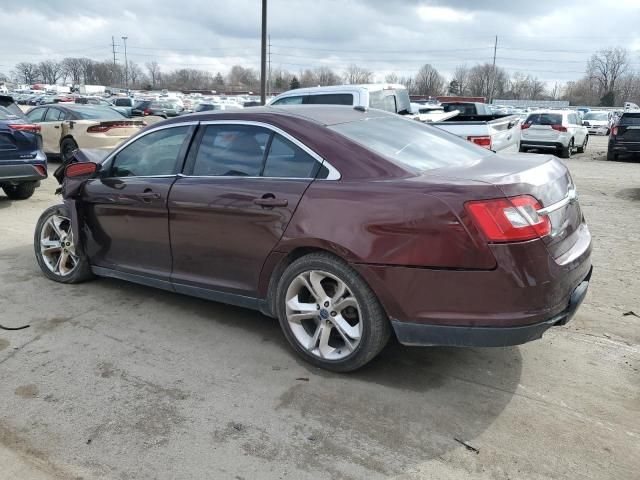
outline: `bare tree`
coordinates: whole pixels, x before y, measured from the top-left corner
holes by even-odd
[[[29,62],[21,62],[17,64],[16,63],[14,75],[17,80],[26,84],[31,84],[35,83],[38,79],[40,74],[37,64]]]
[[[314,72],[315,74],[318,85],[325,86],[336,85],[340,83],[340,77],[332,70],[328,67],[325,66],[316,68]]]
[[[598,52],[592,56],[587,65],[587,75],[595,80],[598,84],[600,88],[600,93],[607,93],[615,90],[615,84],[619,77],[626,72],[629,66],[627,50],[620,48],[609,48]]]
[[[139,65],[132,61],[129,61],[128,70],[128,75],[132,85],[139,85],[143,81],[144,73]]]
[[[63,71],[62,66],[60,63],[54,60],[47,60],[41,61],[38,65],[38,69],[43,80],[46,84],[50,84],[52,85],[57,83],[61,76]]]
[[[453,74],[453,79],[457,84],[457,88],[459,95],[463,96],[466,95],[469,87],[469,77],[470,71],[469,67],[465,64],[456,67]]]
[[[83,66],[81,58],[68,57],[62,60],[61,65],[63,72],[66,76],[70,77],[71,81],[74,85],[80,84],[82,79]]]
[[[155,88],[156,84],[159,82],[161,73],[159,64],[155,61],[147,62],[145,65],[149,73],[149,80],[150,78],[152,88]]]
[[[79,58],[79,63],[81,66],[82,79],[82,83],[88,84],[97,83],[94,75],[94,65],[97,63],[88,58]]]
[[[493,94],[501,96],[507,88],[508,76],[505,70],[495,66],[495,74],[493,64],[486,63],[481,65],[477,65],[471,68],[469,72],[469,91],[471,95],[489,98],[493,89]]]
[[[429,64],[425,64],[419,70],[414,80],[414,87],[417,94],[422,95],[435,96],[441,94],[444,90],[445,80],[434,67]]]
[[[396,84],[399,82],[399,78],[397,74],[394,72],[387,74],[384,79],[385,82],[388,83]]]
[[[365,68],[359,67],[356,64],[352,64],[347,67],[343,76],[344,80],[347,84],[357,84],[370,83],[373,77],[373,73],[369,70]]]

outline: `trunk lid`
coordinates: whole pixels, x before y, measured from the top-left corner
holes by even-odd
[[[491,154],[470,165],[462,165],[442,168],[430,171],[434,174],[446,177],[477,181],[496,186],[507,198],[522,195],[530,195],[536,198],[544,209],[564,200],[575,187],[567,167],[558,159],[551,155],[545,156],[530,154]],[[550,234],[544,237],[543,241],[554,258],[560,257],[574,245],[577,239],[574,234],[583,222],[583,216],[578,202],[575,200],[548,214],[552,229]]]

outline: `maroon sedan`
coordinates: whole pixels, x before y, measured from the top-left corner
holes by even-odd
[[[552,156],[498,155],[437,129],[381,111],[341,106],[290,106],[195,114],[158,123],[144,130],[98,161],[80,151],[66,168],[62,190],[65,203],[44,211],[35,231],[35,254],[45,276],[63,283],[81,282],[95,275],[112,277],[257,310],[278,318],[287,340],[302,357],[323,368],[339,371],[355,370],[377,356],[392,334],[404,345],[502,346],[519,344],[539,338],[547,328],[569,322],[584,298],[591,273],[591,239],[566,165]]]

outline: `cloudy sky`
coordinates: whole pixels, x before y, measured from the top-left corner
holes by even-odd
[[[610,2],[583,0],[305,0],[269,0],[269,27],[272,67],[293,71],[325,65],[340,71],[352,62],[377,72],[379,79],[392,70],[403,76],[413,74],[423,63],[430,63],[447,76],[457,65],[492,61],[494,37],[498,35],[497,64],[511,72],[520,71],[550,82],[575,79],[583,73],[586,60],[594,51],[611,46],[622,46],[632,51],[632,68],[640,71],[640,0],[617,0]],[[127,58],[141,64],[155,60],[166,70],[187,67],[226,72],[233,63],[258,69],[260,54],[260,18],[261,0],[122,0],[97,1],[73,0],[1,0],[2,22],[0,72],[8,74],[15,63],[73,56],[86,56],[97,60],[112,59],[111,37],[116,37],[117,61],[124,61],[123,36],[127,36]]]

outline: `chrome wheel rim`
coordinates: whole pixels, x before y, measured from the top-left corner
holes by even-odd
[[[357,347],[360,342],[362,334],[361,310],[356,299],[344,282],[334,275],[321,271],[314,270],[300,273],[290,284],[286,293],[286,318],[291,331],[299,344],[312,355],[325,360],[340,360],[349,356]]]
[[[58,215],[51,215],[45,222],[40,233],[40,252],[42,260],[49,270],[56,275],[61,276],[66,276],[71,274],[77,267],[79,263],[79,259],[76,253],[70,219],[64,216]]]

